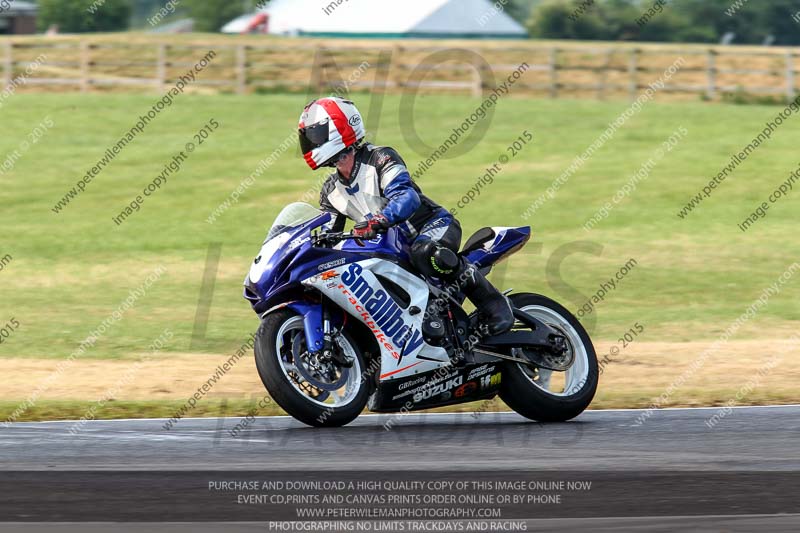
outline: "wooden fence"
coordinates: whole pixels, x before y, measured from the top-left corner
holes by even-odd
[[[351,44],[293,44],[287,40],[258,44],[194,43],[98,41],[86,40],[20,41],[9,38],[0,41],[1,81],[21,91],[62,91],[165,90],[211,50],[215,56],[190,85],[193,91],[231,92],[241,94],[265,91],[350,91],[383,89],[397,92],[415,90],[430,93],[464,92],[475,95],[486,94],[524,64],[524,73],[513,83],[514,96],[613,98],[634,98],[656,80],[663,79],[659,98],[718,100],[725,95],[738,94],[790,99],[797,95],[798,51],[791,49],[738,49],[734,47],[643,47],[582,44],[556,47],[536,43],[501,45],[476,42],[467,49],[448,44],[419,46],[407,41],[386,41]],[[681,67],[665,79],[666,70],[680,60]]]

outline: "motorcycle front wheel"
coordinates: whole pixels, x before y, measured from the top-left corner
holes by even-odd
[[[307,350],[304,332],[303,318],[289,309],[282,309],[268,315],[264,318],[256,336],[254,349],[257,369],[264,386],[277,404],[293,417],[306,424],[317,427],[336,427],[348,424],[362,412],[368,400],[368,380],[364,358],[355,342],[345,333],[335,336],[335,341],[343,354],[354,361],[350,368],[339,367],[334,361],[323,361],[318,354],[311,353]]]

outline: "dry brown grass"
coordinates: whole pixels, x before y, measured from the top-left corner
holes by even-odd
[[[757,384],[736,402],[742,404],[787,403],[800,401],[797,385],[800,375],[800,348],[786,341],[772,340],[730,341],[711,355],[696,373],[688,373],[684,383],[661,406],[721,405],[733,398],[749,381]],[[94,401],[103,398],[123,380],[130,383],[119,387],[114,399],[122,401],[171,401],[188,399],[229,356],[197,354],[173,354],[167,359],[151,359],[133,373],[134,360],[77,360],[40,398],[46,401]],[[669,387],[710,346],[711,342],[635,342],[606,364],[593,408],[646,407]],[[0,401],[22,400],[54,370],[59,361],[34,359],[0,359],[0,372],[4,377],[5,385],[0,393]],[[214,385],[207,399],[245,400],[261,394],[264,390],[256,371],[253,359],[248,355]],[[597,342],[598,357],[608,354],[612,343]],[[768,363],[778,357],[778,364],[759,377],[759,369],[769,369]],[[133,378],[122,380],[127,374]]]

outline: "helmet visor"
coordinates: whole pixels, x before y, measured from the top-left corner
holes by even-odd
[[[310,152],[328,142],[329,138],[329,124],[327,120],[326,121],[303,128],[299,129],[299,141],[301,149],[304,154]]]

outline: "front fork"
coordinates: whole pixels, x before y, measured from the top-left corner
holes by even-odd
[[[324,312],[322,303],[316,303],[300,300],[291,302],[286,305],[303,317],[305,338],[307,347],[309,352],[316,352],[323,349],[325,346],[323,318]]]
[[[304,333],[307,347],[309,352],[321,352],[320,357],[322,361],[335,361],[338,365],[347,367],[352,366],[353,361],[341,353],[333,339],[333,332],[335,328],[341,328],[344,323],[344,313],[340,311],[332,314],[328,305],[324,301],[317,303],[305,301],[298,301],[290,302],[287,306],[302,316],[304,324]]]

